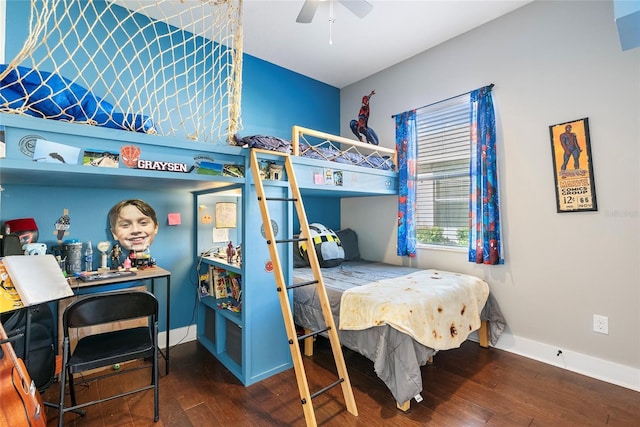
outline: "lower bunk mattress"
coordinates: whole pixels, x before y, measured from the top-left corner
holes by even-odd
[[[336,267],[322,269],[322,275],[335,323],[339,328],[338,333],[342,345],[372,360],[376,374],[387,386],[398,403],[408,402],[423,390],[421,368],[437,351],[458,347],[471,333],[479,328],[481,319],[490,322],[490,344],[495,345],[506,324],[498,305],[484,281],[472,276],[435,270],[426,270],[365,261],[347,261]],[[294,322],[305,329],[315,330],[323,328],[325,324],[315,286],[294,288]],[[313,280],[312,268],[294,268],[294,284]]]

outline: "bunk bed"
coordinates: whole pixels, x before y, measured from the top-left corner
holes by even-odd
[[[360,260],[357,237],[352,230],[342,230],[338,234],[345,249],[345,261],[341,266],[322,269],[325,286],[342,345],[363,355],[373,361],[376,373],[389,389],[401,410],[408,411],[412,398],[418,398],[423,389],[421,369],[438,351],[456,348],[477,330],[480,346],[495,345],[505,326],[505,321],[487,283],[474,276],[442,271],[418,269]],[[308,174],[304,166],[313,158],[314,164],[329,168],[348,168],[356,174],[370,174],[365,178],[359,177],[368,186],[360,195],[395,194],[397,190],[397,160],[395,151],[294,125],[291,142],[267,137],[255,137],[240,141],[245,147],[267,149],[291,153],[296,167],[296,178],[309,190],[316,184],[304,181]],[[294,321],[307,332],[324,328],[325,323],[315,287],[306,286],[293,289]],[[313,273],[294,249],[293,283],[307,283],[313,279]],[[332,188],[328,191],[335,197],[349,196],[352,188],[348,185],[342,188]],[[393,184],[375,180],[375,173],[382,173],[393,180]],[[312,337],[305,340],[305,354],[312,355]],[[381,312],[395,313],[395,318],[380,319]],[[427,305],[432,311],[421,311],[420,321],[416,322],[418,310],[424,310]],[[407,311],[412,299],[418,302]],[[404,315],[411,310],[416,310],[413,316]],[[418,299],[415,292],[424,292]],[[328,160],[339,165],[327,165]]]
[[[224,165],[236,166],[235,170],[244,172],[249,151],[237,146],[179,141],[161,136],[47,120],[12,114],[0,113],[0,148],[3,183],[50,185],[54,179],[56,185],[73,187],[82,186],[118,188],[156,188],[160,182],[163,189],[186,189],[191,192],[220,187],[245,185],[244,175],[208,174],[206,165],[211,158]],[[295,156],[294,162],[298,184],[303,192],[334,197],[385,195],[397,194],[397,167],[395,150],[372,145],[301,127],[294,126],[291,141],[279,140],[272,149],[285,150]],[[374,361],[377,372],[394,395],[400,409],[407,410],[410,399],[418,395],[422,389],[420,369],[439,349],[421,344],[408,335],[388,325],[381,325],[357,331],[340,330],[340,335],[343,345],[364,355]],[[90,150],[120,153],[120,163],[124,162],[123,148],[139,147],[142,159],[186,164],[188,171],[147,170],[122,166],[118,168],[88,167],[83,162],[83,151]],[[33,148],[42,140],[64,144],[79,150],[78,158],[72,163],[38,162],[33,160]],[[308,329],[316,329],[317,308],[309,303],[314,297],[297,290],[294,294],[294,316],[297,324]],[[497,340],[503,320],[490,293],[480,315],[484,325],[489,320],[492,331],[490,339],[492,344]],[[340,317],[341,280],[338,276],[334,285],[327,283],[337,325]],[[248,148],[259,147],[258,138],[237,138],[237,144]],[[382,265],[383,270],[401,273],[406,270],[396,266]],[[293,269],[297,281],[304,275],[303,269]],[[376,350],[379,345],[388,348],[396,348],[394,352]],[[460,336],[467,337],[468,331],[461,331]],[[335,173],[327,180],[327,171]],[[274,139],[265,137],[269,143],[274,144]],[[363,268],[363,264],[356,264],[353,268]],[[342,270],[349,264],[343,263]]]

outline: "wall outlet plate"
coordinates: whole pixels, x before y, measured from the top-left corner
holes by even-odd
[[[608,317],[594,314],[593,317],[593,331],[598,333],[607,334],[608,334]]]

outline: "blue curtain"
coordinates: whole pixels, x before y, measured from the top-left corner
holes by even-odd
[[[395,116],[396,144],[396,149],[398,157],[398,174],[399,184],[398,207],[398,230],[397,255],[414,257],[416,253],[416,235],[414,218],[416,207],[417,151],[416,110],[411,110]]]
[[[471,104],[471,147],[470,200],[469,261],[481,264],[503,264],[499,204],[498,180],[496,150],[495,118],[491,90],[494,85],[490,85],[470,92]]]

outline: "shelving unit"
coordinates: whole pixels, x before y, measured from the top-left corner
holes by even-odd
[[[206,274],[212,265],[241,276],[242,292],[240,313],[221,307],[224,302],[237,305],[237,301],[230,297],[218,299],[213,295],[201,297],[198,309],[198,340],[245,385],[250,385],[293,366],[287,344],[287,339],[279,304],[267,246],[263,236],[257,199],[253,185],[247,183],[226,188],[194,192],[195,220],[197,235],[195,253],[200,255],[198,262],[200,274]],[[222,202],[237,202],[237,226],[227,231],[234,246],[242,245],[242,264],[231,264],[214,256],[201,256],[227,247],[228,241],[212,242],[211,238],[215,224],[215,204]],[[284,234],[291,227],[289,211],[281,210],[272,218]],[[272,193],[281,195],[286,191],[278,181],[269,188]],[[244,218],[257,218],[246,222]]]

